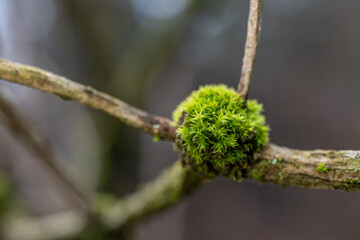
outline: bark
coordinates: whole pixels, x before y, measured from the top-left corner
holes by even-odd
[[[12,82],[17,83],[46,92],[55,94],[65,100],[74,100],[91,107],[102,111],[118,119],[124,123],[133,127],[140,129],[161,139],[165,139],[172,140],[175,132],[175,128],[170,120],[162,117],[156,116],[136,108],[120,100],[105,93],[95,90],[94,88],[77,83],[56,74],[31,66],[21,64],[1,59],[0,62],[0,78]]]
[[[311,150],[311,151],[292,149],[278,146],[274,144],[270,144],[260,153],[256,154],[253,162],[246,173],[245,177],[254,179],[261,182],[265,182],[277,184],[283,186],[294,186],[307,188],[324,189],[340,189],[346,191],[355,191],[360,189],[360,151],[346,150],[339,151],[331,150]]]

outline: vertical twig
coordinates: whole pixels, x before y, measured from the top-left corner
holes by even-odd
[[[89,200],[85,193],[66,176],[63,171],[59,169],[54,160],[51,150],[34,137],[30,129],[25,123],[23,118],[18,114],[7,100],[0,95],[0,112],[3,113],[4,117],[3,121],[9,129],[15,135],[19,135],[29,144],[33,150],[37,155],[42,164],[46,166],[47,168],[55,177],[58,180],[72,192],[80,202],[83,207],[87,210],[89,210],[90,204]]]
[[[249,15],[248,19],[247,34],[244,54],[242,67],[241,76],[238,87],[238,92],[243,96],[245,100],[247,99],[250,86],[253,75],[254,68],[257,50],[258,45],[260,40],[261,28],[262,18],[263,0],[250,0]]]

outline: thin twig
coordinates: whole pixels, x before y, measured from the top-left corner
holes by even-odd
[[[14,134],[20,136],[30,145],[32,149],[38,156],[39,161],[55,176],[57,180],[58,180],[72,192],[86,210],[90,210],[90,200],[88,196],[72,181],[65,175],[63,170],[59,169],[54,160],[54,157],[51,150],[48,146],[44,146],[34,135],[26,124],[24,118],[20,116],[6,99],[0,95],[0,112],[2,112],[4,116],[3,121]]]
[[[245,50],[243,59],[242,63],[242,67],[241,76],[238,87],[238,92],[246,99],[247,99],[250,86],[253,75],[257,49],[260,39],[262,18],[263,0],[250,0],[249,15],[248,19],[247,34],[245,46]]]
[[[171,120],[150,114],[142,110],[136,108],[120,100],[105,93],[96,90],[91,87],[80,84],[69,80],[65,78],[47,71],[31,66],[21,64],[2,59],[0,59],[0,78],[8,81],[17,83],[47,92],[55,94],[66,100],[74,100],[91,107],[102,111],[118,119],[128,125],[142,130],[160,138],[161,139],[174,140],[175,132],[175,128]]]

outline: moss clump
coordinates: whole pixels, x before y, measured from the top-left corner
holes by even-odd
[[[325,163],[320,164],[317,168],[316,166],[316,170],[320,173],[327,173],[328,172],[328,168],[326,166],[325,168]]]
[[[224,85],[207,85],[194,92],[181,103],[173,113],[173,119],[178,125],[177,131],[178,145],[181,149],[192,166],[196,166],[201,171],[205,171],[213,177],[224,167],[231,167],[235,165],[241,165],[245,169],[247,165],[248,157],[265,146],[268,141],[268,133],[269,129],[266,125],[265,118],[262,114],[262,105],[253,100],[248,100],[245,104],[243,99],[235,90]]]

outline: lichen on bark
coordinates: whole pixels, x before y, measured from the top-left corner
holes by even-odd
[[[260,182],[264,182],[272,183],[283,186],[293,186],[320,189],[340,189],[346,191],[356,191],[360,189],[360,171],[360,151],[312,150],[309,151],[292,149],[278,146],[274,144],[269,144],[265,149],[254,156],[254,160],[246,173],[244,177],[251,178]],[[323,166],[320,172],[318,166]]]

